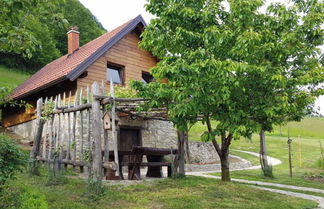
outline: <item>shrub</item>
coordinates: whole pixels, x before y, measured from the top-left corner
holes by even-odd
[[[25,153],[21,150],[13,140],[7,137],[3,134],[0,134],[0,188],[4,185],[7,180],[14,177],[15,172],[20,171],[26,166],[27,162],[27,157]]]
[[[16,182],[12,182],[8,184],[7,184],[3,187],[3,191],[0,195],[0,208],[13,209],[47,209],[48,205],[45,196],[41,193],[30,186],[18,184]]]
[[[262,167],[263,176],[269,178],[274,178],[273,174],[273,170],[272,165],[268,165],[270,166],[267,166],[263,168]]]
[[[21,203],[20,208],[23,209],[47,209],[48,207],[44,194],[43,194],[32,189],[33,188],[26,187],[25,189],[24,187],[24,191],[20,196],[19,200]]]

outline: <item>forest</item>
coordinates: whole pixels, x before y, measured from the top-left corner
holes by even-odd
[[[0,2],[0,64],[9,68],[14,68],[19,69],[28,73],[32,73],[38,70],[45,65],[59,57],[67,53],[67,37],[66,33],[70,26],[78,26],[81,34],[80,41],[81,46],[106,32],[101,24],[92,13],[77,0],[57,0],[53,1],[47,0],[6,0]]]

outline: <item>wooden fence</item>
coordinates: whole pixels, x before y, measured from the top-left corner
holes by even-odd
[[[68,96],[64,93],[52,98],[38,99],[37,104],[37,115],[34,140],[30,158],[36,161],[54,162],[56,160],[65,166],[71,165],[74,167],[79,167],[82,173],[85,167],[89,167],[95,176],[102,176],[102,168],[107,169],[116,170],[119,176],[117,135],[115,123],[116,117],[115,104],[116,100],[125,102],[130,101],[141,101],[141,99],[115,99],[114,94],[113,85],[109,97],[102,82],[101,89],[96,82],[90,88],[78,90],[73,96],[70,91]],[[103,127],[103,116],[107,110],[107,105],[110,105],[112,118],[111,125],[111,131],[113,143],[114,157],[114,162],[109,162],[109,155],[108,130]],[[102,147],[104,151],[102,154]]]

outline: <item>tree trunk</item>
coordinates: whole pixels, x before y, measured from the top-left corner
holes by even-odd
[[[267,158],[266,149],[265,137],[265,133],[263,129],[261,129],[259,136],[260,134],[260,159],[261,167],[263,171],[267,169],[268,169],[269,166]]]
[[[230,175],[229,162],[228,155],[229,157],[228,153],[229,152],[225,153],[220,156],[221,164],[221,175],[222,179],[221,180],[225,182],[227,182],[231,181]]]
[[[186,132],[185,137],[185,155],[186,159],[185,159],[187,164],[188,164],[192,163],[190,161],[190,152],[188,138],[188,132]]]
[[[184,146],[185,132],[183,131],[178,131],[178,161],[179,169],[179,173],[185,175],[185,151]]]

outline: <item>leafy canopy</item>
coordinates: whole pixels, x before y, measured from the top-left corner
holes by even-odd
[[[88,9],[87,9],[77,0],[57,0],[53,1],[49,0],[4,0],[0,2],[0,63],[4,64],[11,67],[25,67],[29,69],[37,69],[41,67],[62,55],[67,53],[67,37],[66,33],[69,26],[74,25],[79,26],[81,34],[80,39],[80,44],[82,45],[96,38],[105,32],[102,26],[91,13]]]
[[[217,0],[150,0],[145,8],[156,17],[146,29],[142,35],[143,39],[141,47],[149,51],[161,61],[152,70],[153,76],[159,80],[167,80],[167,82],[158,82],[145,85],[135,81],[133,85],[139,92],[140,96],[151,99],[149,107],[168,106],[170,120],[180,127],[187,122],[194,123],[200,116],[205,123],[212,119],[218,121],[217,125],[208,131],[206,139],[210,139],[217,135],[231,134],[235,137],[244,136],[249,136],[261,126],[267,130],[271,130],[273,125],[284,120],[299,120],[306,112],[307,108],[311,106],[316,96],[322,93],[320,85],[324,77],[323,68],[319,61],[320,53],[319,46],[323,44],[323,30],[321,26],[324,20],[323,3],[315,0],[309,1],[292,1],[292,5],[285,5],[278,3],[270,5],[263,14],[260,8],[264,5],[264,1],[258,0],[229,0],[227,7],[225,1]]]

